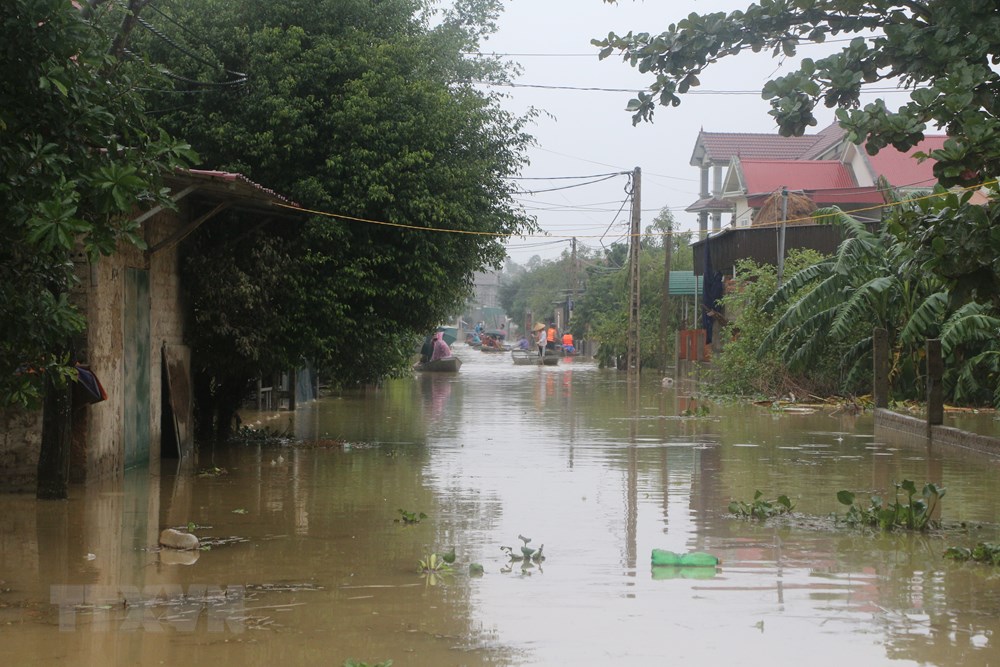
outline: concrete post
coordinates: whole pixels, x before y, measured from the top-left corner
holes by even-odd
[[[943,363],[941,347],[941,341],[937,339],[927,339],[926,344],[927,374],[927,421],[929,426],[942,424],[944,415],[943,404],[943,389],[942,385],[943,369]]]
[[[873,332],[873,398],[875,408],[888,408],[889,400],[889,358],[888,331],[883,328],[875,328]]]

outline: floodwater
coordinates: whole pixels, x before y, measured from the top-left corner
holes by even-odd
[[[458,375],[422,375],[304,405],[292,417],[298,446],[241,446],[202,451],[195,471],[130,471],[123,483],[76,488],[66,503],[0,496],[0,634],[5,664],[146,665],[340,665],[349,659],[374,665],[568,665],[1000,665],[1000,569],[943,559],[945,547],[997,540],[1000,462],[980,456],[875,441],[870,417],[826,412],[779,414],[756,406],[711,404],[649,376],[631,393],[623,375],[573,358],[555,367],[515,367],[506,355],[489,355],[458,345],[465,364]],[[939,518],[953,529],[930,535],[875,534],[833,525],[838,490],[887,494],[903,478],[947,487]],[[730,500],[750,501],[757,489],[767,498],[787,494],[796,505],[792,521],[746,522],[727,513]],[[715,553],[723,562],[718,570],[650,568],[652,548]],[[190,525],[212,548],[186,554],[155,548],[160,529]],[[500,546],[521,550],[520,534],[545,550],[543,563],[510,562]],[[418,575],[418,560],[455,548],[451,572]],[[273,415],[250,414],[244,419],[284,429]],[[483,565],[482,576],[470,575],[470,562]]]

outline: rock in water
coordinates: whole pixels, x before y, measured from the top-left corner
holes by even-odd
[[[162,531],[160,535],[159,542],[161,546],[173,549],[184,550],[189,550],[198,549],[200,545],[199,539],[195,535],[168,528]]]

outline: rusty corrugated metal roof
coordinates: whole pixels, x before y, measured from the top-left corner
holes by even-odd
[[[734,206],[732,202],[724,199],[712,197],[700,199],[696,202],[685,209],[688,212],[711,211],[732,211]]]
[[[190,180],[198,183],[200,187],[215,187],[215,191],[238,194],[245,198],[279,202],[291,206],[299,206],[294,201],[272,190],[252,181],[240,173],[209,170],[186,169],[177,171],[177,178]]]

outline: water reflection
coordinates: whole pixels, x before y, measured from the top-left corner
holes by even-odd
[[[952,563],[940,557],[946,545],[997,539],[992,523],[1000,510],[995,461],[976,456],[873,440],[870,416],[839,414],[777,414],[755,406],[710,404],[686,381],[667,388],[648,376],[636,392],[623,375],[574,360],[552,367],[515,367],[505,355],[486,355],[458,345],[464,364],[458,376],[425,374],[307,404],[294,413],[293,427],[303,446],[203,450],[202,465],[226,470],[224,475],[168,470],[156,475],[133,473],[118,483],[77,489],[67,503],[39,503],[22,497],[0,497],[0,626],[12,664],[107,663],[340,664],[347,658],[418,665],[689,664],[855,664],[988,665],[995,661],[1000,614],[1000,580],[990,568]],[[883,493],[903,478],[947,486],[940,519],[969,528],[944,535],[869,534],[831,527],[838,489]],[[725,512],[730,499],[750,500],[758,488],[766,495],[789,494],[803,518],[790,523],[737,521]],[[723,567],[704,578],[650,568],[652,548],[716,553]],[[157,552],[159,529],[190,524],[215,545],[190,556]],[[417,561],[455,547],[452,573],[420,577]],[[512,561],[499,547],[522,545],[519,535],[544,548],[545,562]],[[401,512],[427,515],[417,523],[400,522]],[[483,564],[483,576],[469,576],[470,563]],[[271,416],[246,414],[248,424]]]

